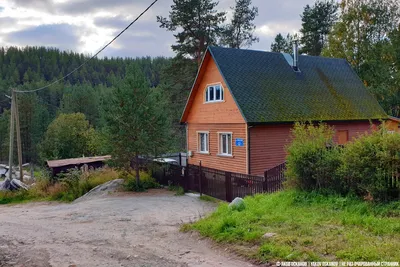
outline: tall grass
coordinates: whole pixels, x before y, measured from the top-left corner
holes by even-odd
[[[246,209],[240,212],[229,210],[227,204],[223,204],[210,216],[184,228],[198,230],[202,235],[212,238],[218,242],[229,243],[232,248],[243,255],[262,262],[266,262],[282,260],[306,260],[310,261],[323,260],[372,261],[400,261],[400,202],[377,205],[364,202],[352,197],[326,196],[316,193],[309,193],[294,191],[286,191],[268,195],[260,195],[245,198]],[[267,238],[261,237],[266,233],[276,233],[275,237]]]
[[[62,178],[54,182],[52,182],[50,178],[45,175],[37,177],[36,184],[26,191],[0,192],[0,204],[21,203],[31,201],[46,201],[53,200],[69,202],[83,195],[95,187],[99,185],[118,178],[119,174],[114,170],[107,168],[92,171],[87,174],[82,174],[80,171],[76,170],[71,171]]]

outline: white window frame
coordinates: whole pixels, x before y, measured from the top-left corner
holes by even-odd
[[[197,136],[197,152],[203,154],[209,154],[209,152],[210,136],[209,131],[198,131],[196,132]],[[206,142],[206,151],[202,151],[201,148],[201,134],[206,134],[207,137]]]
[[[224,97],[225,97],[224,93],[224,89],[221,83],[216,83],[218,84],[210,84],[206,86],[206,88],[204,98],[204,103],[209,103],[224,102]],[[220,87],[221,92],[220,93],[220,99],[216,100],[216,87]],[[214,100],[210,100],[210,88],[213,88],[213,94]]]
[[[233,133],[231,132],[218,132],[218,149],[219,153],[218,154],[219,156],[223,156],[232,157],[233,155]],[[229,144],[229,138],[226,138],[226,142],[228,153],[223,153],[223,144],[222,137],[224,135],[230,135],[231,137],[231,141]],[[229,153],[229,149],[230,151],[232,153]],[[230,146],[230,150],[229,148]]]

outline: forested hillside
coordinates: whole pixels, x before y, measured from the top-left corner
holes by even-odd
[[[72,113],[79,112],[85,114],[86,118],[95,129],[101,131],[102,127],[101,114],[102,101],[110,90],[111,86],[125,77],[127,66],[134,63],[139,65],[147,79],[150,87],[154,88],[159,87],[163,70],[167,69],[171,65],[172,59],[160,57],[156,58],[144,57],[146,58],[111,58],[95,59],[86,64],[81,69],[65,79],[65,82],[60,82],[53,85],[48,89],[35,93],[18,94],[19,111],[21,124],[21,131],[23,146],[24,162],[39,161],[38,147],[48,126],[59,113]],[[38,88],[62,77],[84,62],[89,57],[82,54],[62,51],[53,48],[35,47],[18,48],[13,46],[8,48],[0,48],[0,161],[6,161],[8,157],[9,125],[9,116],[10,100],[4,95],[10,95],[10,88],[17,88],[29,90]],[[166,93],[165,97],[170,98]]]

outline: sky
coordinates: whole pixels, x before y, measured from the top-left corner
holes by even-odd
[[[96,52],[124,28],[150,4],[153,0],[0,0],[0,46],[47,46],[92,55]],[[115,42],[103,52],[100,56],[117,57],[166,56],[174,56],[171,46],[175,41],[173,33],[159,27],[156,19],[156,15],[167,17],[171,8],[172,0],[161,0]],[[259,15],[255,21],[257,27],[256,34],[261,41],[252,45],[251,49],[270,51],[271,44],[277,33],[297,33],[302,24],[300,16],[306,3],[312,5],[315,0],[253,0],[253,5],[259,7]],[[230,7],[234,6],[235,0],[220,0],[217,9],[221,11],[230,11]]]

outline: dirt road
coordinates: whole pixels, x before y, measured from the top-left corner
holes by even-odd
[[[161,266],[165,267],[174,266],[223,266],[236,267],[253,266],[215,247],[208,240],[201,240],[195,235],[179,233],[179,225],[185,222],[193,221],[213,210],[215,206],[192,197],[186,196],[177,197],[166,191],[153,191],[148,193],[116,195],[70,204],[45,203],[29,204],[13,206],[0,206],[0,267],[7,266],[42,267],[55,266],[109,266],[113,267],[124,266]]]

